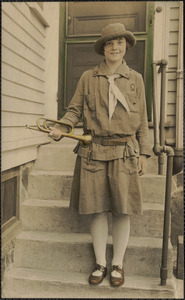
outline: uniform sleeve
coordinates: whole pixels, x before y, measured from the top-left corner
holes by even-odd
[[[82,75],[77,85],[77,87],[74,95],[67,109],[67,111],[60,121],[64,121],[65,123],[71,125],[69,126],[75,127],[75,126],[81,118],[83,109],[84,95],[84,80],[85,74],[82,74]]]
[[[146,104],[145,91],[144,84],[141,74],[139,77],[139,85],[138,83],[139,88],[137,89],[139,89],[138,93],[140,106],[140,126],[136,134],[139,143],[140,151],[140,155],[145,155],[148,157],[152,156],[151,155],[151,151],[149,141],[149,133],[148,122]]]

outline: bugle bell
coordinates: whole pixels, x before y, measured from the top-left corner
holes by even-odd
[[[68,133],[61,132],[61,136],[70,138],[78,140],[84,145],[88,145],[91,141],[92,140],[92,136],[90,135],[77,135],[73,134],[74,130],[74,128],[70,125],[67,123],[62,121],[45,118],[38,118],[36,121],[36,125],[32,126],[26,125],[26,128],[34,130],[39,131],[46,133],[50,133],[51,129],[50,131],[49,127],[52,127],[57,124],[68,126],[71,128],[70,132]]]

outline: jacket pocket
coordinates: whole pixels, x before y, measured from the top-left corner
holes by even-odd
[[[92,160],[91,158],[90,163],[89,165],[87,162],[87,158],[81,157],[82,167],[83,169],[92,173],[94,173],[98,172],[103,171],[105,170],[104,163],[101,161]]]
[[[132,141],[134,148],[134,152],[136,157],[139,158],[139,151],[140,153],[139,149],[139,145],[137,139],[136,139],[132,140]]]
[[[123,172],[131,175],[137,173],[138,171],[138,158],[134,157],[136,156],[132,156],[128,158],[127,158],[125,162],[122,162],[122,164],[121,171]]]
[[[137,113],[139,112],[139,102],[137,100],[135,93],[134,94],[130,93],[132,94],[127,94],[127,99],[128,105],[130,109],[130,112]]]
[[[95,95],[93,94],[87,94],[86,96],[85,94],[85,99],[88,107],[91,111],[95,111],[96,110]]]

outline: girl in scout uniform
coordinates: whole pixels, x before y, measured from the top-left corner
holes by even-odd
[[[98,66],[83,73],[77,86],[76,91],[62,120],[74,127],[83,116],[84,134],[91,134],[93,138],[90,146],[77,145],[75,150],[77,157],[71,194],[70,208],[76,210],[80,214],[92,214],[91,233],[96,261],[96,265],[89,278],[89,283],[96,286],[102,282],[107,273],[106,260],[106,246],[108,234],[108,212],[112,213],[113,254],[110,278],[110,284],[115,287],[123,285],[124,281],[123,260],[129,237],[130,229],[129,214],[142,214],[142,201],[139,175],[144,174],[146,166],[146,158],[150,156],[148,146],[148,127],[143,79],[141,75],[128,67],[124,58],[126,51],[135,45],[136,41],[134,35],[125,29],[124,24],[114,23],[103,28],[101,36],[95,43],[95,51],[100,55],[104,56],[104,60]],[[56,124],[48,135],[57,141],[62,137],[61,132],[65,129]]]

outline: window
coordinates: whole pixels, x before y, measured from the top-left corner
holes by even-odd
[[[15,168],[4,172],[2,173],[1,188],[1,221],[2,231],[6,230],[8,228],[16,222],[19,218],[19,207],[18,203],[19,197],[19,168]]]

